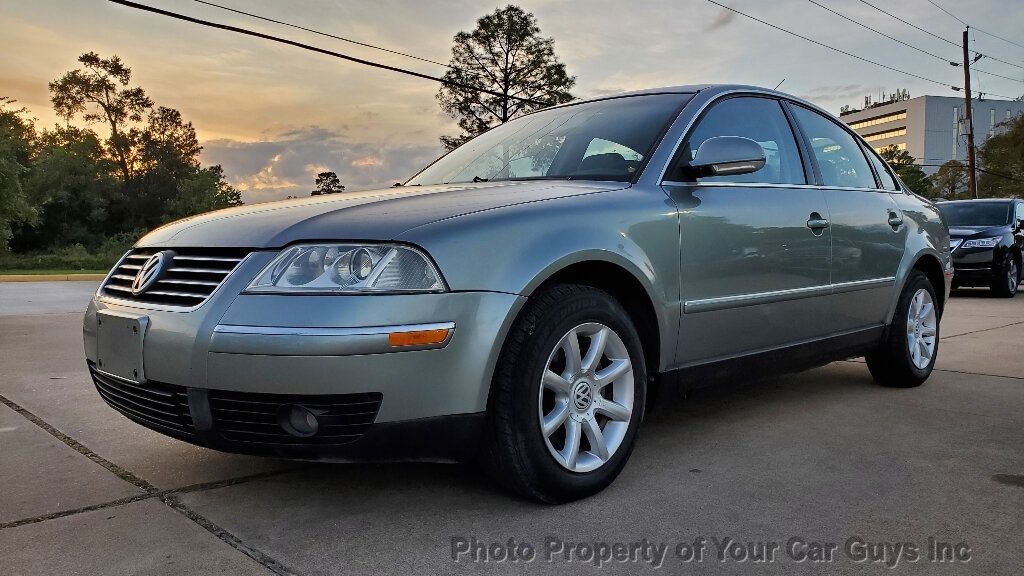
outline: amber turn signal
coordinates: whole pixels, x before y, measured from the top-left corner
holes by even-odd
[[[436,329],[432,330],[427,330],[404,332],[393,332],[388,335],[389,345],[393,347],[416,346],[435,344],[443,343],[448,337],[450,329]]]

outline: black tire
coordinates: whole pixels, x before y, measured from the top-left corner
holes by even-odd
[[[489,398],[486,434],[481,458],[484,468],[499,484],[520,495],[546,503],[562,503],[593,495],[611,484],[624,467],[631,453],[644,412],[647,377],[640,338],[628,314],[619,302],[607,292],[588,286],[565,284],[551,287],[531,297],[510,330],[497,364]],[[620,337],[628,352],[634,375],[632,413],[620,446],[601,466],[590,472],[573,472],[559,464],[549,451],[538,422],[539,384],[553,350],[563,335],[575,327],[589,322],[597,322],[610,328]]]
[[[907,336],[908,316],[913,296],[922,288],[928,292],[936,306],[940,301],[937,296],[934,287],[924,273],[918,270],[912,270],[901,294],[892,322],[887,328],[885,338],[880,346],[866,355],[867,364],[871,374],[878,383],[888,387],[905,388],[915,387],[924,383],[932,372],[939,351],[940,333],[940,323],[936,321],[935,346],[930,362],[923,368],[918,368],[913,362]],[[938,319],[938,309],[935,315]]]
[[[997,269],[996,276],[992,281],[991,292],[994,297],[1011,298],[1016,295],[1021,276],[1020,264],[1013,254],[1007,254],[1002,264]]]

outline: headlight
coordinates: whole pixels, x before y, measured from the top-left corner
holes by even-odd
[[[1000,241],[1002,237],[993,237],[991,238],[976,239],[966,240],[961,246],[961,248],[991,248],[997,245]]]
[[[446,290],[440,274],[427,256],[417,249],[408,246],[381,244],[303,244],[289,247],[264,268],[245,290],[251,293],[355,293],[378,292],[440,292]]]

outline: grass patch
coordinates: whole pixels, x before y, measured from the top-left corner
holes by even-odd
[[[58,275],[81,274],[106,274],[110,269],[72,269],[68,268],[34,269],[20,268],[22,269],[0,269],[0,275]]]

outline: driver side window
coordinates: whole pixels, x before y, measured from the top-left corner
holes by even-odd
[[[682,162],[684,164],[693,159],[700,145],[709,138],[721,136],[737,136],[755,140],[764,150],[766,161],[764,167],[757,171],[748,174],[702,177],[698,179],[698,183],[721,182],[787,184],[807,184],[797,145],[789,123],[778,101],[769,98],[747,97],[736,97],[719,102],[701,119],[684,146]]]

